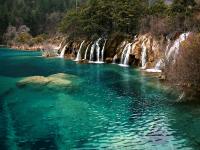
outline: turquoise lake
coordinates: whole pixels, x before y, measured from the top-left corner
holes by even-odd
[[[0,51],[0,150],[67,150],[75,149],[86,150],[90,149],[131,150],[174,150],[179,149],[187,150],[200,149],[200,105],[194,105],[180,104],[174,103],[177,97],[170,94],[160,82],[154,77],[142,75],[138,69],[121,67],[117,65],[109,64],[76,64],[75,62],[58,58],[42,58],[40,52],[31,52],[11,50],[2,48]],[[19,86],[19,82],[33,76],[40,76],[47,77],[57,75],[56,81],[50,85],[35,84],[31,84],[34,80],[29,82],[27,85]],[[58,73],[62,73],[67,82],[70,81],[69,85],[61,85]]]

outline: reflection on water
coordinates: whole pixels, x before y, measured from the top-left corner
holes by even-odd
[[[0,149],[18,150],[33,150],[42,149],[51,150],[82,149],[155,149],[159,150],[190,149],[198,149],[200,146],[200,128],[200,108],[198,105],[194,106],[178,105],[173,103],[175,96],[167,94],[158,81],[149,77],[141,76],[139,72],[133,69],[120,67],[116,65],[94,64],[81,65],[74,62],[57,58],[53,59],[47,59],[39,57],[39,53],[35,52],[30,53],[24,52],[5,50],[0,49],[0,80],[1,84],[0,89]],[[35,86],[30,80],[26,86],[16,86],[17,83],[31,76],[43,76],[45,79],[52,75],[58,73],[65,73],[66,79],[71,81],[69,85],[60,86],[60,80],[46,81],[45,82],[40,80],[43,84]],[[47,87],[51,84],[51,88]],[[69,74],[73,75],[72,78]]]

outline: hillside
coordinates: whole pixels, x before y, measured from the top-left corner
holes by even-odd
[[[25,25],[30,28],[30,31],[32,35],[36,35],[44,33],[53,33],[57,32],[57,26],[61,19],[63,15],[63,13],[67,11],[68,9],[75,8],[76,4],[75,0],[23,0],[0,0],[0,44],[2,41],[2,37],[9,25],[19,28],[21,25]],[[77,5],[79,6],[85,0],[78,0]]]

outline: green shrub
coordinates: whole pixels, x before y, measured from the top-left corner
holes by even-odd
[[[32,36],[28,33],[21,33],[17,35],[17,37],[16,41],[20,43],[23,43],[24,44],[29,42],[32,38]]]

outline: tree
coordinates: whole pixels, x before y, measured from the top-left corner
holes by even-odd
[[[111,34],[114,32],[119,32],[127,34],[132,34],[137,33],[139,21],[146,11],[145,10],[147,9],[146,0],[122,0],[124,1],[119,0],[115,0],[111,1],[107,0],[91,0],[85,5],[79,8],[78,11],[72,10],[68,12],[67,13],[64,18],[62,22],[60,27],[61,31],[67,33],[71,32],[70,33],[74,32],[73,35],[76,34],[83,34],[89,37],[91,37],[94,35],[103,36]]]
[[[56,27],[60,20],[54,20],[57,21],[52,23],[51,21],[50,21],[53,16],[51,15],[55,14],[59,14],[58,18],[62,17],[62,14],[69,9],[74,8],[75,8],[75,0],[13,0],[0,0],[0,42],[1,42],[2,37],[6,30],[9,25],[15,26],[17,28],[20,26],[25,24],[25,25],[29,26],[31,30],[30,33],[35,36],[36,35],[43,33],[49,33],[49,30],[55,30]],[[80,5],[85,2],[87,1],[85,0],[77,0],[78,4]],[[50,24],[51,28],[45,27]],[[51,26],[55,26],[55,28],[53,27]]]
[[[173,23],[171,23],[177,31],[177,29],[179,29],[183,31],[186,31],[192,28],[193,24],[193,21],[191,20],[193,15],[195,6],[197,5],[195,1],[196,0],[174,0],[171,6],[170,14],[172,19],[171,18],[172,22]]]

